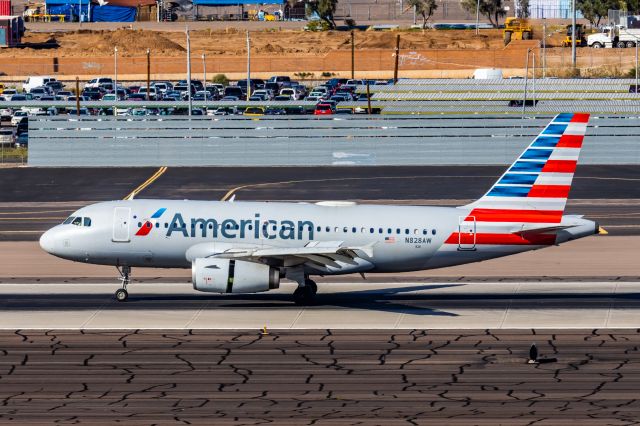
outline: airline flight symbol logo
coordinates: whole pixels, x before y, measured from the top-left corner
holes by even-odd
[[[166,208],[160,208],[148,219],[144,221],[138,230],[135,235],[138,236],[147,236],[150,232],[153,227],[157,219],[159,219],[166,210]]]

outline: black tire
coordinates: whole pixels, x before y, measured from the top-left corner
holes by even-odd
[[[523,40],[530,40],[531,38],[531,32],[527,31],[526,31],[522,33],[522,36]]]
[[[596,42],[592,44],[592,48],[599,49],[605,47],[601,44],[603,43]]]
[[[123,289],[118,289],[115,293],[115,297],[117,301],[121,302],[125,302],[128,298],[128,294],[127,290]]]
[[[314,294],[314,296],[317,292],[317,285],[314,280],[308,279],[305,282],[305,286],[310,288]]]
[[[626,43],[623,41],[619,41],[616,43],[616,47],[620,48],[624,48],[626,47]]]
[[[314,294],[312,287],[300,287],[295,290],[293,294],[293,298],[296,305],[307,306],[312,305],[314,301],[315,297],[315,292]]]
[[[626,42],[626,47],[629,48],[633,48],[635,47],[635,43],[633,41],[630,41]]]

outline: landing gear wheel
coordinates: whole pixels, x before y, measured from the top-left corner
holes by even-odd
[[[308,287],[312,289],[314,295],[314,297],[317,292],[317,285],[314,281],[310,279],[306,279],[305,282],[305,287]]]
[[[306,287],[299,287],[294,291],[293,296],[294,302],[298,305],[307,306],[313,304],[315,297],[315,293],[312,287],[304,286]]]
[[[122,302],[126,301],[128,298],[128,292],[124,288],[120,288],[122,289],[118,289],[115,293],[115,296],[117,301]]]

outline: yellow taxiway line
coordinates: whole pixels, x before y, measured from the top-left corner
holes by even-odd
[[[139,193],[150,185],[156,180],[163,174],[164,174],[169,167],[163,166],[158,169],[155,173],[144,182],[136,188],[123,199],[126,200],[131,200]]]

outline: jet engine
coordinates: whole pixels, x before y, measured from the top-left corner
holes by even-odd
[[[280,274],[278,269],[263,264],[245,261],[225,259],[196,258],[192,263],[192,280],[194,289],[200,291],[222,293],[250,293],[267,291],[279,287]]]

